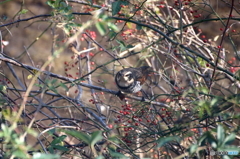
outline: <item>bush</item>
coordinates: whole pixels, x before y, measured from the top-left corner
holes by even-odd
[[[192,0],[174,1],[135,1],[119,0],[111,2],[96,1],[58,0],[45,2],[33,2],[19,3],[12,1],[6,1],[0,2],[2,15],[0,24],[1,32],[1,97],[2,121],[0,134],[2,147],[1,152],[1,157],[6,158],[99,158],[184,158],[191,157],[204,158],[215,155],[231,158],[238,155],[239,113],[239,54],[237,42],[239,37],[237,4],[223,1],[218,4]],[[141,66],[150,66],[151,68],[141,92],[130,94],[124,94],[123,99],[119,96],[118,89],[115,85],[115,75],[119,70],[130,67],[137,68]],[[11,12],[13,6],[16,13]]]

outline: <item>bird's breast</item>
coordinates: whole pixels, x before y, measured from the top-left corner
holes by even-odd
[[[118,85],[119,88],[122,92],[127,93],[135,93],[139,92],[142,88],[142,87],[139,81],[136,81],[126,86],[124,86]]]

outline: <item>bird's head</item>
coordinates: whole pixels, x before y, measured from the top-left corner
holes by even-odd
[[[134,81],[133,74],[134,73],[128,70],[122,70],[118,72],[116,76],[116,82],[119,86],[123,87],[127,87],[133,83]]]

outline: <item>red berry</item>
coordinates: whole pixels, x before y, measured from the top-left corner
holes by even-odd
[[[236,69],[234,67],[230,67],[230,72],[232,73],[236,72]]]
[[[94,56],[94,53],[90,52],[89,55],[90,56]]]
[[[165,7],[165,5],[161,5],[158,7],[163,8]]]
[[[194,18],[198,18],[198,15],[194,15]]]

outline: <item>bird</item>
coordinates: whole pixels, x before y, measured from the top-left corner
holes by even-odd
[[[130,94],[139,92],[142,88],[142,86],[145,82],[148,76],[151,71],[150,70],[151,67],[147,66],[141,66],[143,67],[134,68],[132,67],[123,69],[118,72],[117,73],[115,77],[115,82],[118,88],[119,88],[119,92],[117,94],[121,100],[126,97],[123,95],[125,94]]]

